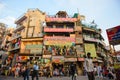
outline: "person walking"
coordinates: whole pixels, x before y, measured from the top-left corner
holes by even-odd
[[[100,65],[101,64],[98,64],[97,69],[97,74],[98,78],[102,79],[102,69]]]
[[[39,72],[38,71],[39,67],[37,62],[36,62],[33,67],[32,80],[34,80],[34,77],[36,77],[36,80],[38,80],[38,74]]]
[[[25,67],[24,76],[24,80],[29,80],[30,70],[29,66],[27,66]]]
[[[85,59],[85,63],[84,63],[86,71],[87,71],[88,79],[91,80],[95,80],[94,71],[94,67],[91,57],[91,53],[88,52],[87,54],[87,58]]]
[[[77,73],[76,64],[71,63],[70,68],[72,79],[72,80],[76,80],[76,75],[75,74]]]

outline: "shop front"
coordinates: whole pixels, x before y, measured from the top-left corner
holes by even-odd
[[[52,55],[43,55],[42,58],[42,62],[41,63],[43,67],[43,68],[48,67],[49,67],[49,66],[51,63],[51,59]]]
[[[71,74],[69,72],[71,63],[75,63],[76,65],[77,61],[77,58],[65,58],[64,63],[65,75],[68,76]]]
[[[84,69],[83,65],[84,63],[84,58],[80,57],[78,57],[77,65],[79,65],[77,67],[78,71],[78,75],[83,75]]]
[[[64,68],[64,56],[52,56],[52,61],[53,71],[53,75],[60,75],[60,71]],[[57,74],[54,74],[54,72],[57,72]]]

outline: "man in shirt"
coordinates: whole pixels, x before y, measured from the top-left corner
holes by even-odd
[[[76,80],[76,78],[75,74],[77,74],[76,64],[72,63],[71,62],[70,68],[72,79],[72,80]]]
[[[91,53],[88,52],[87,55],[87,59],[86,57],[84,65],[87,72],[88,78],[90,80],[95,80],[94,73],[94,67],[91,57]]]
[[[36,77],[36,80],[38,80],[38,75],[39,71],[37,70],[39,70],[39,66],[38,66],[37,62],[36,62],[33,67],[33,69],[32,80],[34,80],[34,77]]]

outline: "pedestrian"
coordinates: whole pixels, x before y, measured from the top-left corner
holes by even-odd
[[[72,80],[76,80],[76,72],[77,72],[76,68],[76,64],[72,63],[71,62],[70,68],[72,79]]]
[[[100,64],[98,64],[97,67],[97,74],[98,78],[102,79],[103,78],[102,73],[102,68]]]
[[[36,77],[36,80],[38,80],[38,75],[39,71],[38,73],[39,67],[37,62],[36,61],[33,67],[32,80],[34,80],[34,77]]]
[[[93,62],[91,58],[91,53],[88,52],[87,54],[87,58],[85,60],[85,65],[84,63],[85,67],[86,71],[87,71],[88,79],[91,80],[95,80],[94,71],[94,67]]]
[[[20,67],[17,65],[16,64],[15,71],[15,78],[19,77],[19,75]]]
[[[29,66],[27,66],[25,67],[24,76],[24,80],[29,80],[30,70]]]

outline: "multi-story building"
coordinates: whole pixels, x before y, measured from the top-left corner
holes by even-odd
[[[0,23],[0,49],[2,46],[1,47],[3,39],[3,38],[5,35],[6,27],[7,27],[4,23]]]
[[[42,30],[43,24],[45,20],[45,13],[41,11],[38,9],[27,9],[29,10],[14,22],[17,24],[17,27],[15,31],[13,31],[21,34],[20,43],[20,48],[19,57],[17,59],[18,63],[20,61],[26,61],[28,59],[32,60],[34,58],[38,59],[41,58],[42,53],[43,41],[43,33],[42,35],[43,31]],[[20,32],[17,31],[20,30]]]
[[[79,15],[75,17],[76,13],[73,17],[71,17],[64,11],[59,11],[56,15],[52,16],[48,15],[46,17],[46,26],[44,27],[44,31],[45,35],[44,36],[44,41],[43,58],[44,60],[49,62],[49,60],[51,60],[53,67],[53,71],[56,68],[65,68],[65,70],[66,72],[68,68],[69,70],[69,66],[72,62],[77,63],[78,58],[80,60],[78,61],[83,61],[83,58],[80,57],[81,54],[83,54],[83,46],[82,33],[81,35],[82,31],[82,27],[78,25],[78,21],[80,16]]]
[[[101,29],[98,29],[96,24],[93,22],[88,25],[90,26],[86,26],[85,24],[82,24],[82,32],[83,30],[82,34],[83,34],[84,47],[85,55],[88,51],[89,52],[91,53],[91,57],[92,57],[94,62],[103,62],[101,61],[105,60],[106,55],[107,51],[106,47],[105,49],[106,46],[104,42],[104,39],[101,34]]]
[[[32,60],[37,59],[39,60],[43,67],[50,66],[52,66],[53,71],[56,68],[65,68],[65,70],[66,72],[68,68],[69,70],[69,65],[74,62],[75,63],[76,63],[78,71],[78,74],[82,74],[84,58],[82,57],[88,52],[90,52],[94,62],[96,63],[100,63],[104,60],[106,56],[105,54],[107,50],[105,48],[104,40],[101,34],[101,30],[99,29],[97,29],[96,25],[92,24],[90,25],[92,26],[87,26],[83,24],[82,24],[81,20],[85,17],[76,13],[72,16],[70,16],[64,11],[60,11],[55,15],[53,16],[47,15],[43,12],[37,9],[29,9],[29,10],[15,21],[15,23],[17,26],[15,30],[13,31],[12,36],[12,37],[9,42],[9,47],[8,51],[12,60],[13,66],[16,62],[23,62],[28,60],[28,59],[32,61]]]
[[[6,28],[5,35],[3,36],[3,40],[1,45],[2,51],[3,52],[5,53],[3,54],[2,55],[2,59],[3,63],[1,64],[5,65],[7,64],[11,65],[12,60],[12,56],[10,59],[10,57],[8,58],[6,57],[10,56],[9,51],[9,49],[11,41],[10,42],[12,34],[12,33],[14,29],[15,28],[8,27],[10,28]]]

